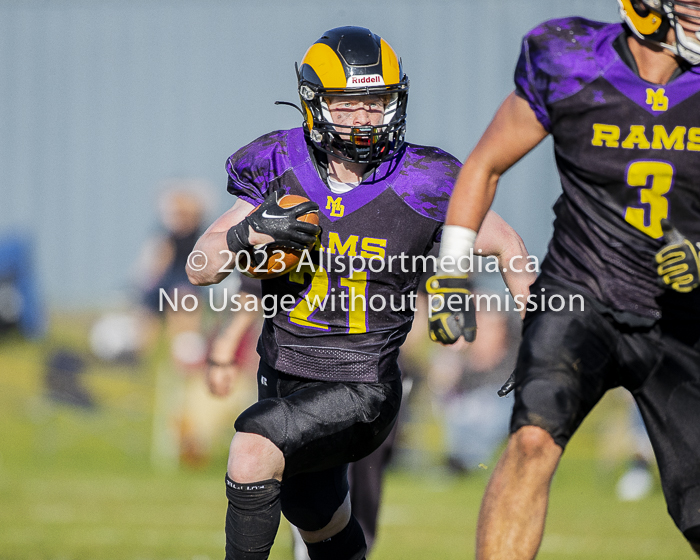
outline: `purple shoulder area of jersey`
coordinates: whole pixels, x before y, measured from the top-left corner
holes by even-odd
[[[286,171],[289,166],[288,145],[289,131],[284,130],[268,133],[240,149],[227,160],[226,167],[229,178],[227,189],[230,193],[254,204],[258,204],[262,202],[269,183]]]
[[[418,213],[426,217],[440,222],[444,221],[449,201],[461,164],[455,157],[438,148],[408,144],[405,162],[391,188],[408,205]]]
[[[575,94],[598,77],[619,58],[612,45],[613,40],[622,32],[622,25],[592,21],[578,17],[549,20],[534,29],[524,37],[521,54],[516,67],[515,76],[516,91],[529,102],[543,126],[549,131],[551,125],[548,114],[548,105]]]

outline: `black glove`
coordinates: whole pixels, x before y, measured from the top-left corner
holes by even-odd
[[[467,288],[468,282],[467,274],[458,276],[434,275],[427,280],[426,287],[430,299],[429,320],[429,334],[432,340],[445,344],[454,344],[462,335],[467,342],[472,342],[476,336],[476,319],[474,302],[470,300],[471,293]]]
[[[515,385],[515,375],[513,371],[508,379],[497,392],[499,397],[504,397],[508,394],[514,389]]]
[[[275,190],[265,198],[263,203],[243,220],[228,230],[227,235],[228,249],[235,253],[249,249],[253,246],[249,241],[248,230],[249,225],[256,232],[271,236],[274,240],[269,245],[289,248],[301,251],[314,244],[321,229],[318,225],[300,221],[296,218],[310,212],[315,212],[319,210],[318,204],[312,201],[308,201],[289,208],[281,208],[277,201],[277,192]]]
[[[661,225],[666,243],[655,256],[655,260],[658,265],[657,270],[659,277],[659,284],[663,287],[669,287],[678,292],[685,293],[689,292],[700,284],[700,265],[699,248],[686,238],[667,220],[663,218]]]

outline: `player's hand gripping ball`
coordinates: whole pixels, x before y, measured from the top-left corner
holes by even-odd
[[[271,279],[288,273],[298,265],[304,249],[311,248],[314,244],[320,231],[317,204],[302,196],[294,195],[283,195],[278,202],[274,194],[266,199],[264,203],[253,209],[247,218],[250,226],[256,231],[272,236],[276,240],[266,245],[247,249],[250,256],[250,266],[243,268],[249,260],[244,256],[238,260],[242,273],[255,279]]]
[[[474,341],[476,334],[476,320],[475,307],[470,299],[471,293],[468,289],[468,278],[466,274],[458,276],[438,275],[431,276],[426,283],[426,290],[429,295],[430,306],[429,313],[429,334],[432,340],[444,344],[453,344],[462,336],[468,342]]]
[[[669,221],[665,219],[661,221],[661,225],[666,243],[655,256],[659,278],[659,284],[663,287],[669,287],[677,292],[686,293],[696,288],[700,283],[700,263],[699,248],[681,234]]]

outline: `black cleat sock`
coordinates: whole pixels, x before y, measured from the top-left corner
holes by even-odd
[[[226,492],[228,500],[228,505],[225,528],[226,540],[226,560],[267,560],[279,526],[281,513],[280,496],[280,482],[274,479],[245,484],[236,483],[226,475]]]
[[[349,521],[345,528],[335,535],[321,542],[315,543],[306,543],[310,560],[364,560],[367,549],[364,535],[358,522],[354,516],[351,516]]]

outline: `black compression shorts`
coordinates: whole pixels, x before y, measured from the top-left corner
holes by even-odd
[[[285,464],[281,493],[283,514],[294,524],[303,530],[318,530],[327,524],[348,493],[347,464],[369,455],[384,441],[395,423],[401,399],[401,381],[399,376],[387,383],[361,383],[316,381],[295,377],[276,370],[261,360],[258,372],[258,386],[259,400],[240,415],[235,424],[236,430],[260,435],[272,441],[284,454]]]
[[[511,425],[511,434],[523,426],[534,425],[545,429],[563,449],[585,417],[608,389],[621,385],[631,391],[643,416],[657,459],[669,512],[678,526],[690,540],[695,541],[695,532],[700,530],[700,318],[685,323],[667,315],[653,327],[636,327],[618,323],[592,298],[584,296],[584,311],[576,304],[573,311],[568,308],[569,295],[577,293],[574,289],[549,281],[538,281],[534,293],[544,286],[547,297],[555,293],[563,296],[568,306],[563,311],[529,311],[524,321],[522,341],[515,373],[515,399]]]

